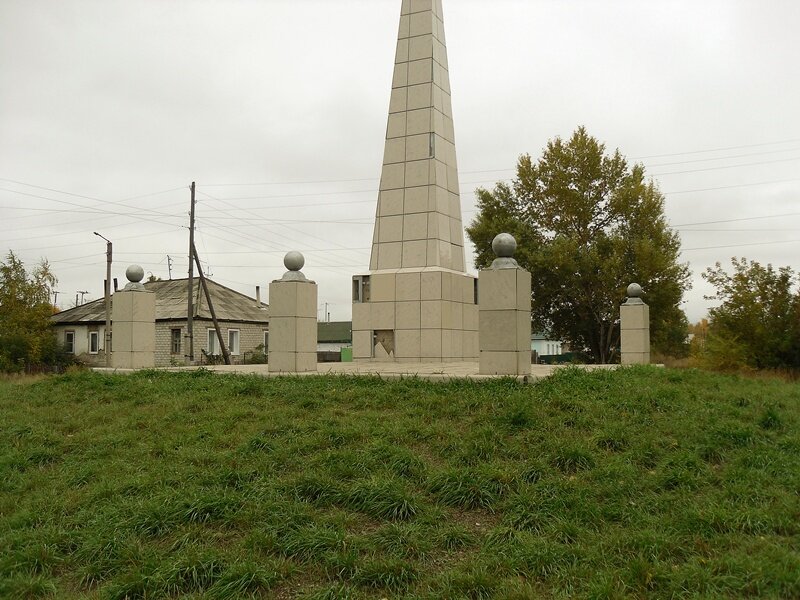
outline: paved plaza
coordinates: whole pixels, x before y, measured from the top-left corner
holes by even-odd
[[[447,381],[453,379],[468,379],[479,380],[497,378],[501,376],[479,374],[478,361],[470,362],[429,363],[359,362],[335,363],[319,363],[317,372],[285,374],[287,373],[270,373],[267,365],[207,365],[203,367],[173,367],[162,370],[173,371],[195,370],[201,368],[220,373],[254,374],[269,377],[286,376],[351,375],[377,376],[383,379],[396,379],[414,377],[435,381]],[[518,381],[525,382],[546,377],[558,369],[567,368],[567,365],[532,365],[531,375],[515,376]],[[615,369],[620,365],[578,365],[579,368],[588,370],[599,369]],[[101,372],[106,369],[96,369]],[[116,372],[126,372],[121,369]]]

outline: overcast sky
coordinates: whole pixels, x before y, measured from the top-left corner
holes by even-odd
[[[30,266],[46,256],[59,279],[58,305],[71,306],[79,289],[88,301],[103,296],[105,243],[91,233],[97,231],[114,242],[114,275],[123,284],[126,265],[136,263],[166,279],[170,255],[173,279],[187,276],[189,184],[197,180],[197,246],[209,274],[219,282],[250,295],[283,273],[282,254],[293,248],[306,254],[305,274],[318,282],[320,305],[328,302],[332,320],[350,319],[350,276],[367,271],[401,0],[1,0],[0,5],[0,250],[13,250]],[[511,176],[519,154],[538,156],[549,138],[569,136],[580,124],[607,146],[645,164],[666,197],[666,215],[680,233],[695,285],[684,307],[691,321],[706,315],[708,287],[699,276],[707,267],[735,255],[799,269],[800,227],[800,1],[629,0],[444,0],[464,223],[474,218],[474,189]]]

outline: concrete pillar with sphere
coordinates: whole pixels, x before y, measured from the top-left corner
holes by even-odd
[[[130,265],[126,271],[127,283],[123,290],[115,292],[112,298],[112,320],[113,326],[112,351],[112,367],[117,368],[130,369],[153,368],[155,364],[155,323],[156,293],[147,290],[141,282],[144,276],[144,271],[140,265]]]
[[[489,269],[480,271],[478,282],[479,328],[479,373],[489,375],[526,375],[531,373],[531,274],[520,268],[513,256],[516,249],[516,241],[510,234],[502,233],[493,238],[492,248],[497,257]]]
[[[300,252],[291,251],[284,257],[284,265],[288,269],[281,279],[271,282],[269,286],[270,340],[268,356],[268,367],[270,372],[285,373],[312,372],[317,370],[317,286],[315,282],[308,280],[300,270],[304,265],[304,257]]]
[[[643,291],[640,285],[632,282],[627,289],[627,300],[620,308],[621,354],[621,361],[622,365],[650,364],[650,340],[649,307],[641,298]]]

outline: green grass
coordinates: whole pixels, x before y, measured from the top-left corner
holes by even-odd
[[[686,370],[631,368],[616,372],[567,370],[530,386],[508,380],[438,383],[341,377],[270,378],[147,371],[129,377],[79,372],[56,377],[0,380],[0,598],[170,598],[432,599],[800,597],[800,385]]]

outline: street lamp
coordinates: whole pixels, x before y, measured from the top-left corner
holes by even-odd
[[[105,329],[105,360],[107,369],[111,367],[111,316],[110,295],[111,275],[112,253],[112,242],[97,232],[92,232],[97,236],[101,238],[107,242],[107,246],[106,255],[107,261],[106,278],[104,287],[106,320]]]

